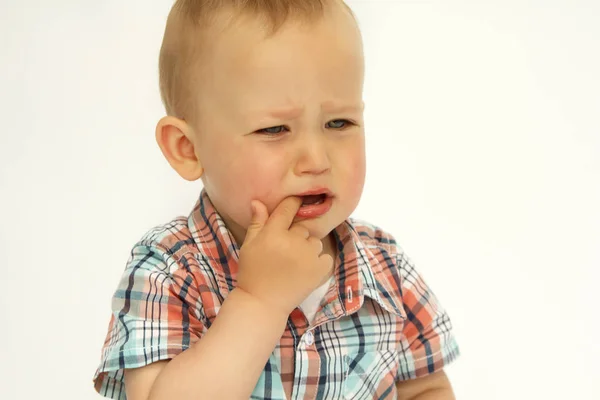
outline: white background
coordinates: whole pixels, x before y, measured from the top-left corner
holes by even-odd
[[[451,315],[463,356],[447,370],[459,399],[600,399],[599,369],[600,165],[600,2],[567,0],[525,1],[357,1],[351,1],[363,29],[367,57],[366,106],[368,153],[368,183],[356,214],[393,232]],[[153,137],[155,124],[163,112],[157,88],[157,55],[170,1],[38,1],[0,2],[0,187],[1,349],[0,399],[97,399],[91,380],[98,362],[110,312],[110,299],[133,244],[148,228],[190,211],[201,186],[182,181],[163,159]]]

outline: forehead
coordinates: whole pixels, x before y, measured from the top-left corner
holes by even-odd
[[[332,102],[351,97],[361,97],[364,72],[364,61],[360,32],[352,16],[346,10],[328,10],[321,19],[308,23],[289,20],[273,35],[267,35],[265,29],[255,20],[242,18],[215,38],[210,55],[205,58],[206,85],[204,85],[204,95],[209,95],[212,104],[222,101],[233,107],[238,102],[247,105],[253,101],[259,103],[261,107],[280,106],[282,102],[300,103],[319,98]]]

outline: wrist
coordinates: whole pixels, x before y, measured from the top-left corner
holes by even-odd
[[[237,306],[244,307],[246,312],[250,313],[255,318],[263,323],[283,324],[285,327],[289,314],[283,310],[270,304],[262,299],[248,292],[240,287],[236,287],[230,293],[226,300],[230,303],[234,302]]]

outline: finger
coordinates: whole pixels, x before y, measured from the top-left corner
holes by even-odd
[[[318,287],[328,282],[333,275],[334,274],[335,266],[333,262],[333,258],[327,254],[323,254],[325,255],[320,256],[318,262],[320,263],[319,265],[325,273],[320,281]]]
[[[312,248],[314,248],[317,254],[321,254],[323,250],[323,246],[322,241],[314,237],[310,237],[309,236],[308,241]]]
[[[268,211],[265,205],[257,200],[251,202],[252,217],[251,222],[247,230],[246,235],[244,240],[244,244],[251,242],[260,232],[263,228],[265,224],[268,219]]]
[[[333,257],[328,254],[321,254],[318,259],[320,264],[324,267],[323,268],[327,270],[327,276],[329,277],[333,273],[335,266],[334,262]]]
[[[299,225],[291,225],[293,226],[289,229],[290,233],[294,233],[293,234],[303,238],[304,239],[308,239],[310,236],[310,232],[306,228]]]
[[[282,200],[279,204],[271,214],[266,224],[276,229],[285,230],[289,229],[296,215],[296,214],[302,203],[302,199],[293,195]]]

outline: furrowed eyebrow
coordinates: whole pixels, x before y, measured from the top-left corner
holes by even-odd
[[[304,113],[304,108],[293,107],[291,108],[286,108],[271,110],[265,114],[278,119],[287,119],[291,120],[299,117]]]
[[[266,115],[277,119],[292,120],[301,116],[304,111],[304,107],[290,107],[286,108],[263,110],[258,110],[252,113],[253,115],[260,116]],[[326,102],[321,105],[321,111],[328,113],[362,113],[364,110],[364,102],[357,104],[345,104],[333,102]]]
[[[332,112],[341,113],[362,113],[364,110],[364,101],[359,104],[344,104],[332,102],[326,102],[321,105],[321,110],[328,113],[334,113]]]

